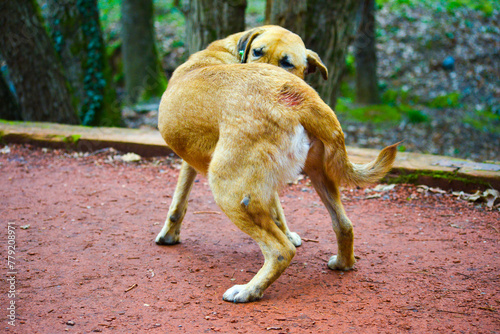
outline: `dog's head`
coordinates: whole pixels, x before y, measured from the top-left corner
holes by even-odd
[[[266,63],[278,66],[294,74],[303,79],[306,74],[315,72],[318,68],[325,80],[328,76],[328,70],[316,52],[306,48],[301,38],[297,35],[279,26],[263,26],[243,33],[239,39],[237,45],[237,49],[242,63]]]

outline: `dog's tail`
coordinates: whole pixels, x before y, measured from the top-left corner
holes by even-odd
[[[363,186],[368,184],[377,182],[389,172],[396,157],[398,143],[387,147],[383,149],[375,160],[366,164],[357,164],[349,161],[344,145],[341,147],[324,143],[325,147],[325,157],[324,155],[325,170],[329,176],[340,183],[346,184],[352,186]]]
[[[315,138],[323,143],[324,148],[323,167],[328,176],[339,184],[341,183],[353,186],[362,186],[379,181],[388,172],[389,172],[396,157],[398,143],[387,147],[382,150],[374,161],[366,164],[358,164],[350,162],[348,158],[345,146],[344,136],[340,125],[334,112],[318,97],[316,100],[307,107],[302,109],[307,112],[300,114],[300,122],[304,127],[310,136]]]

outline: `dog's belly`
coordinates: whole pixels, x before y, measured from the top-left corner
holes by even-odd
[[[283,174],[281,175],[279,180],[280,186],[289,181],[294,181],[302,170],[304,166],[310,146],[310,141],[305,130],[302,125],[298,124],[294,129],[294,131],[289,138],[285,138],[280,145],[281,154],[278,154],[276,161],[277,161],[277,171],[281,170]]]

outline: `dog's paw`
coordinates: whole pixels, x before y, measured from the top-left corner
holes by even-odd
[[[222,299],[229,302],[240,303],[250,302],[258,300],[262,297],[263,293],[257,289],[250,287],[246,284],[247,285],[236,285],[232,287],[225,292]]]
[[[302,243],[301,238],[296,232],[290,232],[286,234],[288,238],[292,243],[295,247],[297,247],[301,246]]]
[[[347,271],[353,269],[355,262],[354,256],[351,260],[347,261],[340,261],[340,260],[337,255],[333,255],[330,259],[328,263],[328,267],[333,270],[338,270]]]
[[[174,245],[180,243],[180,236],[178,235],[172,235],[168,234],[164,235],[161,233],[156,237],[155,242],[158,245]]]

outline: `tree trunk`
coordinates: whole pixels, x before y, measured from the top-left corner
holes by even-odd
[[[120,111],[116,103],[116,95],[112,84],[111,73],[107,62],[98,9],[96,0],[85,1],[81,0],[47,0],[48,23],[56,50],[60,56],[70,86],[74,104],[78,111],[83,124],[88,125],[118,126],[121,122]]]
[[[333,109],[335,108],[341,76],[345,66],[345,59],[348,46],[351,42],[354,36],[355,28],[355,18],[360,4],[360,0],[345,0],[341,1],[319,0],[307,0],[308,14],[306,25],[305,43],[307,47],[317,52],[324,62],[328,69],[329,75],[328,80],[324,81],[320,76],[311,76],[308,80],[311,84],[318,92],[325,102]]]
[[[377,67],[376,46],[375,29],[376,31],[375,10],[375,0],[364,0],[361,17],[361,21],[355,45],[356,79],[356,93],[358,102],[366,104],[375,104],[380,103],[380,98],[378,86]]]
[[[231,34],[243,31],[245,30],[245,12],[247,4],[245,0],[190,0],[183,10],[186,16],[186,29],[188,49],[190,54],[194,53],[207,47],[212,42],[219,39],[224,38]]]
[[[305,34],[307,14],[307,1],[299,0],[292,0],[288,1],[284,0],[267,0],[266,7],[266,13],[265,24],[273,24],[281,26],[303,37]]]
[[[35,0],[20,0],[16,1],[0,1],[0,49],[6,62],[17,93],[22,117],[26,121],[46,121],[73,124],[79,124],[79,118],[72,105],[65,77],[60,62],[53,45],[43,25],[39,7]]]
[[[268,19],[266,23],[280,25],[300,35],[308,48],[318,53],[329,70],[329,78],[325,82],[320,76],[314,75],[309,76],[307,80],[318,92],[323,99],[330,107],[335,108],[340,78],[345,66],[345,58],[348,46],[354,37],[355,19],[361,0],[344,0],[340,1],[322,0],[293,1],[275,0],[267,0]]]
[[[22,120],[20,110],[15,97],[11,91],[2,73],[0,73],[0,119],[9,120]]]
[[[159,60],[155,42],[154,19],[153,13],[154,9],[152,0],[123,0],[121,8],[122,32],[122,49],[124,69],[125,85],[128,103],[135,103],[148,100],[148,99],[161,96],[166,88],[167,81]]]

